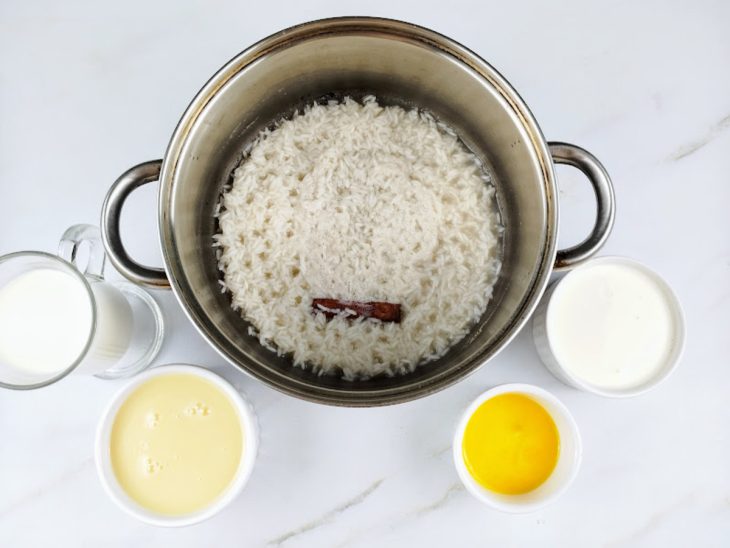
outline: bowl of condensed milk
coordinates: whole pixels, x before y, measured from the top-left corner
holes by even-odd
[[[651,389],[670,375],[681,358],[685,337],[685,324],[681,304],[670,286],[655,272],[637,261],[625,257],[609,256],[591,260],[574,269],[550,288],[537,309],[533,321],[533,336],[540,358],[555,376],[570,386],[607,397],[625,397],[637,395]]]
[[[253,469],[258,442],[256,421],[252,410],[240,393],[221,377],[203,368],[187,365],[167,365],[154,368],[132,380],[115,395],[102,418],[97,431],[95,456],[98,474],[106,491],[118,506],[136,518],[154,525],[172,527],[190,525],[210,518],[231,503],[244,487]]]

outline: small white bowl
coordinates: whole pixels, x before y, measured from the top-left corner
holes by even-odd
[[[620,398],[636,396],[653,388],[668,377],[676,368],[682,356],[686,335],[684,316],[679,300],[667,282],[658,274],[642,263],[626,257],[616,256],[606,256],[590,260],[575,268],[548,288],[533,316],[533,339],[540,359],[554,376],[565,384],[574,388],[606,397]],[[589,383],[575,375],[562,364],[553,350],[551,339],[550,313],[554,300],[554,296],[560,292],[575,273],[602,264],[606,264],[626,266],[640,271],[653,281],[666,297],[667,304],[671,307],[676,331],[667,361],[654,377],[637,386],[628,388],[608,388]]]
[[[187,365],[164,365],[149,370],[133,379],[115,394],[102,416],[97,429],[95,444],[95,457],[97,472],[103,487],[112,500],[123,510],[134,517],[149,524],[166,527],[181,527],[201,522],[213,516],[230,504],[243,489],[253,471],[258,445],[258,431],[255,416],[251,408],[242,395],[221,377],[212,372],[197,366]],[[197,376],[212,382],[226,394],[238,412],[244,437],[244,449],[240,464],[233,480],[224,493],[210,505],[196,512],[180,516],[169,516],[157,514],[143,507],[130,498],[119,484],[111,466],[110,443],[111,430],[118,411],[131,393],[142,384],[152,378],[170,374],[188,374]]]
[[[462,482],[470,493],[481,502],[495,509],[510,513],[524,513],[536,511],[552,503],[564,493],[572,483],[578,473],[582,457],[582,443],[577,424],[568,410],[555,396],[537,386],[525,384],[504,384],[488,390],[471,403],[460,419],[453,441],[453,456],[457,472]],[[557,463],[554,470],[545,482],[532,491],[517,495],[507,495],[488,490],[479,484],[469,472],[464,461],[462,448],[465,429],[469,420],[476,410],[486,401],[494,397],[506,393],[516,393],[530,397],[542,405],[554,420],[560,437],[560,449]]]

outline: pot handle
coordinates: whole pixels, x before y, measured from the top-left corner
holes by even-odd
[[[153,160],[133,167],[121,175],[114,183],[107,194],[102,207],[101,222],[101,233],[104,246],[111,262],[122,275],[134,283],[156,289],[169,288],[170,284],[164,269],[148,267],[138,263],[131,258],[124,247],[120,232],[120,219],[123,206],[127,198],[134,190],[143,185],[158,180],[161,170],[162,160]]]
[[[597,207],[597,214],[595,223],[591,233],[586,239],[576,245],[557,252],[554,270],[566,270],[574,267],[594,255],[604,244],[610,234],[613,227],[615,216],[615,196],[610,177],[601,162],[588,151],[576,145],[560,142],[549,142],[549,147],[553,160],[557,164],[563,164],[573,166],[585,174],[592,186],[596,197]]]

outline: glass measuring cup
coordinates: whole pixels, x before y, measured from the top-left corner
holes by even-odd
[[[106,379],[129,377],[148,367],[159,351],[164,333],[163,317],[158,305],[147,292],[129,282],[112,282],[104,280],[103,273],[106,258],[98,228],[91,225],[75,225],[68,229],[61,238],[57,255],[36,251],[15,252],[0,257],[0,387],[15,389],[33,389],[51,384],[73,372],[89,374]],[[88,244],[88,260],[83,270],[79,263],[79,249],[82,243]]]

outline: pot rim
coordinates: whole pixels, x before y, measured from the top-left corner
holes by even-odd
[[[164,267],[172,289],[185,314],[205,340],[227,361],[250,376],[286,394],[315,403],[354,407],[398,404],[424,397],[449,387],[473,373],[503,350],[527,322],[545,290],[556,259],[558,230],[558,208],[553,161],[547,142],[536,120],[522,98],[501,74],[477,54],[450,38],[421,26],[392,19],[372,17],[336,17],[307,22],[282,30],[259,41],[236,55],[214,74],[190,102],[173,133],[162,163],[158,201],[158,227]],[[217,329],[207,317],[201,306],[191,296],[192,290],[185,282],[175,240],[171,215],[168,209],[178,162],[186,143],[187,137],[205,107],[240,70],[270,53],[316,36],[347,33],[354,34],[375,34],[395,36],[437,49],[475,72],[500,94],[513,110],[528,135],[540,166],[545,191],[547,224],[544,239],[542,256],[522,306],[492,344],[481,352],[478,360],[458,369],[449,369],[431,378],[395,387],[372,389],[345,390],[321,386],[315,387],[274,369],[251,368],[240,362],[222,338],[215,336]]]

